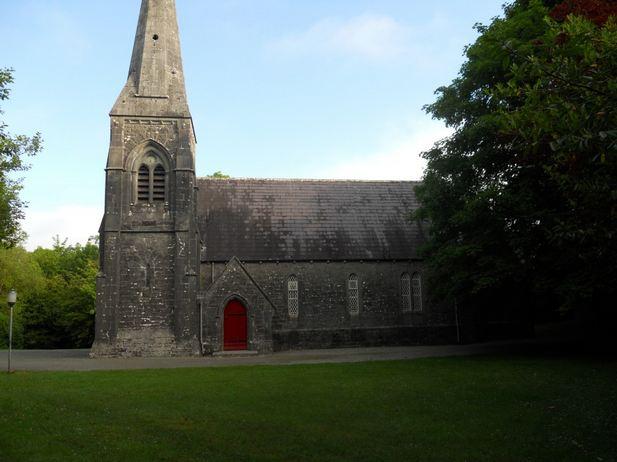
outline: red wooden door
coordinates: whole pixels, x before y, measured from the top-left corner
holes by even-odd
[[[224,316],[224,350],[231,351],[246,350],[248,346],[247,337],[247,317],[246,308],[237,300],[230,301],[225,309]]]

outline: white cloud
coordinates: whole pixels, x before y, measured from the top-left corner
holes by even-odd
[[[435,142],[450,135],[451,130],[436,122],[423,122],[412,124],[408,127],[405,134],[388,134],[381,147],[377,152],[363,156],[347,157],[345,161],[337,163],[320,174],[320,178],[335,179],[384,180],[420,180],[427,162],[419,155],[431,148]]]
[[[340,54],[356,56],[373,60],[381,60],[394,58],[406,52],[411,34],[408,28],[389,16],[364,14],[345,20],[330,18],[321,20],[302,33],[287,37],[281,38],[270,44],[271,49],[281,53],[298,54]]]
[[[28,236],[26,248],[34,251],[38,246],[49,247],[53,244],[53,238],[58,235],[61,240],[68,239],[68,244],[86,243],[89,237],[97,234],[103,214],[103,210],[97,207],[76,205],[64,205],[51,209],[43,209],[29,208],[26,212],[26,217],[22,225]]]

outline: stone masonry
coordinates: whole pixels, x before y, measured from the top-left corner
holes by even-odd
[[[175,5],[174,0],[143,0],[128,80],[111,112],[111,141],[106,172],[105,214],[101,226],[101,273],[98,279],[96,337],[92,350],[93,356],[197,354],[199,350],[195,303],[199,270],[199,250],[196,220],[195,136],[186,96]]]
[[[259,353],[293,349],[453,342],[457,337],[457,319],[452,305],[431,303],[419,249],[424,239],[423,223],[410,221],[410,212],[417,207],[413,182],[384,182],[197,178],[195,172],[196,139],[185,88],[175,0],[143,0],[127,82],[110,113],[111,139],[106,171],[105,213],[100,228],[101,270],[97,283],[96,335],[91,356],[169,356],[211,354],[225,350],[231,345]]]

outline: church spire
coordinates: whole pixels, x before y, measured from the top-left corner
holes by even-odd
[[[186,94],[176,11],[175,0],[142,0],[141,8],[127,83],[112,110],[111,115],[178,117],[190,117]]]

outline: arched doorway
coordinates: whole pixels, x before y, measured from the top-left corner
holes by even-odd
[[[237,300],[231,300],[227,305],[224,312],[224,351],[232,351],[247,350],[248,346],[247,325],[247,311],[243,304]]]

